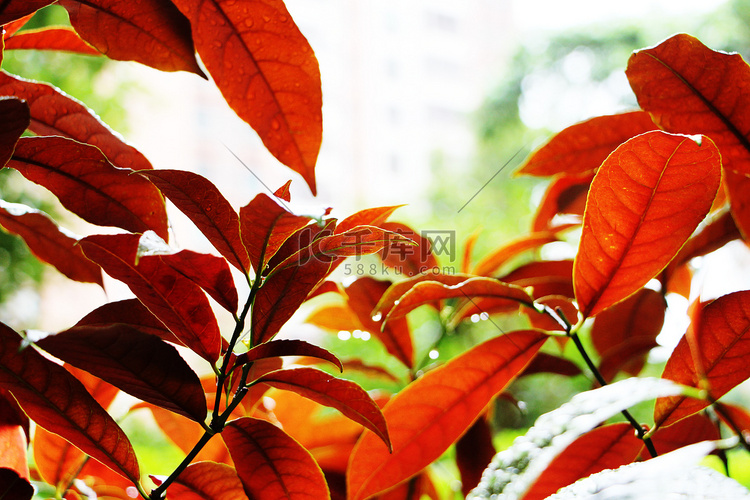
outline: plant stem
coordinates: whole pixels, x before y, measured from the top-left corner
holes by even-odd
[[[167,488],[192,461],[202,449],[209,440],[213,437],[214,433],[210,431],[206,431],[199,441],[188,454],[179,465],[164,482],[152,491],[150,497],[151,500],[159,500],[163,498],[164,493]]]

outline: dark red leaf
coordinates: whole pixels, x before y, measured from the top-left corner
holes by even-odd
[[[303,396],[326,406],[336,408],[347,417],[371,430],[384,442],[390,446],[386,422],[378,406],[363,389],[353,382],[336,378],[324,372],[311,368],[292,369],[280,370],[264,375],[257,380],[258,383],[265,383],[273,387],[295,392]]]
[[[385,222],[377,225],[381,228],[395,233],[416,243],[405,243],[394,240],[379,253],[384,264],[394,269],[397,274],[412,277],[425,273],[430,273],[439,266],[433,250],[433,243],[423,234],[419,234],[407,225],[395,222]],[[440,242],[441,248],[447,253],[451,253],[451,237],[439,232],[434,236],[442,238]],[[448,249],[443,249],[444,245],[448,245]]]
[[[238,307],[238,297],[231,272],[225,259],[208,254],[197,253],[187,250],[183,250],[173,254],[160,255],[162,261],[176,271],[192,281],[205,291],[221,306],[231,313],[236,315]]]
[[[359,322],[363,328],[381,341],[389,353],[398,359],[408,368],[412,368],[414,361],[413,345],[409,326],[405,318],[394,319],[383,325],[383,316],[377,322],[373,318],[373,312],[384,293],[391,285],[391,281],[380,281],[370,277],[362,277],[350,284],[346,289],[349,307],[356,315]]]
[[[126,435],[104,409],[94,400],[81,383],[62,367],[51,362],[29,347],[19,352],[21,337],[7,326],[0,324],[0,385],[11,391],[29,417],[39,425],[68,439],[84,452],[137,483],[140,473],[135,455]]]
[[[54,2],[54,0],[5,0],[0,7],[0,25],[14,21],[32,13],[41,8]]]
[[[380,318],[387,316],[402,296],[418,284],[427,281],[441,283],[448,286],[458,285],[475,276],[468,274],[440,274],[426,273],[414,276],[392,284],[381,297],[373,311],[374,316],[380,320]]]
[[[322,97],[320,75],[318,64],[312,49],[291,18],[282,0],[267,0],[249,5],[245,3],[226,0],[175,0],[175,4],[190,20],[197,50],[210,74],[232,109],[257,132],[268,150],[277,158],[302,176],[314,195],[316,191],[314,171],[322,136]]]
[[[223,464],[208,462],[200,462],[189,465],[178,477],[168,491],[170,500],[196,500],[196,496],[201,499],[208,500],[246,500],[246,496],[241,482],[234,468]]]
[[[539,373],[548,373],[557,374],[565,376],[575,376],[582,373],[578,365],[567,359],[549,354],[540,352],[533,359],[525,369],[518,377],[522,377]]]
[[[138,170],[153,169],[146,157],[133,147],[126,144],[95,115],[84,105],[50,85],[28,81],[0,71],[0,95],[10,95],[26,100],[30,109],[31,119],[30,130],[38,135],[56,135],[66,137],[98,147],[116,167]]]
[[[721,438],[717,424],[704,414],[695,414],[667,427],[659,428],[651,437],[654,446],[659,455],[662,455],[685,446],[702,441],[708,440],[713,441]]]
[[[13,396],[6,389],[0,389],[0,418],[7,424],[21,426],[26,436],[27,443],[31,441],[30,426],[30,420],[18,404]]]
[[[522,287],[533,287],[533,297],[540,298],[551,295],[560,295],[573,298],[573,287],[572,283],[573,261],[567,260],[561,261],[539,261],[526,264],[499,278],[502,281]]]
[[[343,366],[337,357],[325,349],[319,347],[301,340],[273,340],[268,342],[258,345],[248,351],[237,356],[235,366],[240,366],[246,363],[255,361],[261,359],[282,356],[310,356],[328,361],[336,366],[343,372]]]
[[[339,284],[333,281],[326,280],[322,282],[308,295],[307,299],[309,300],[322,294],[330,292],[339,293],[341,292]]]
[[[30,112],[28,103],[14,97],[8,97],[2,96],[0,99],[0,169],[5,166],[12,156],[17,142],[30,123]]]
[[[5,50],[29,49],[36,50],[50,50],[64,52],[70,52],[79,54],[99,56],[101,53],[83,41],[73,29],[62,27],[64,28],[47,28],[35,30],[27,30],[5,39]]]
[[[734,292],[721,297],[702,308],[697,322],[680,341],[667,362],[662,377],[688,386],[702,387],[704,383],[702,379],[706,377],[707,388],[711,399],[716,400],[750,376],[750,366],[746,361],[746,356],[750,347],[750,291]],[[669,425],[708,406],[709,402],[680,396],[657,399],[655,410],[655,424],[660,425]]]
[[[590,317],[633,294],[659,273],[677,253],[709,211],[721,181],[721,154],[710,139],[673,135],[654,130],[633,138],[616,149],[599,168],[589,191],[580,242],[574,268],[574,285],[577,302],[584,318]]]
[[[4,500],[31,500],[35,492],[34,488],[27,479],[19,476],[17,472],[11,469],[4,468],[0,468],[0,497]]]
[[[237,473],[249,498],[274,498],[296,500],[307,499],[314,500],[330,498],[324,476],[310,453],[280,429],[269,422],[250,418],[243,418],[230,422],[221,434],[236,465]]]
[[[240,236],[239,217],[227,200],[216,187],[204,177],[185,171],[160,169],[140,173],[150,179],[172,203],[192,221],[223,257],[245,274],[249,272],[249,259]]]
[[[127,325],[114,324],[106,327],[79,326],[37,341],[37,345],[54,356],[110,383],[135,397],[170,410],[202,423],[207,415],[206,400],[198,377],[174,348],[157,337],[141,332]]]
[[[593,174],[586,173],[572,176],[567,175],[554,178],[548,187],[538,207],[532,223],[532,231],[537,232],[552,230],[562,223],[555,221],[555,216],[575,216],[575,219],[566,218],[580,224],[580,218],[584,214],[586,199],[589,187],[593,178]]]
[[[260,193],[251,202],[240,210],[240,230],[243,242],[250,257],[250,262],[258,275],[264,273],[265,266],[287,239],[312,221],[309,217],[296,216],[292,214],[268,196]]]
[[[103,226],[115,226],[134,232],[154,231],[165,240],[168,236],[166,212],[163,198],[157,189],[149,182],[126,169],[117,168],[109,162],[98,148],[61,137],[24,137],[19,140],[12,158],[8,165],[18,170],[28,179],[50,190],[67,209],[91,223]]]
[[[517,174],[540,176],[550,176],[562,173],[573,175],[595,171],[611,152],[622,143],[635,136],[659,128],[652,122],[650,115],[642,110],[620,114],[596,117],[569,127],[558,133],[544,145],[531,154],[517,172]]]
[[[714,218],[707,224],[695,235],[688,240],[674,259],[665,270],[668,280],[678,267],[688,262],[695,257],[702,256],[714,251],[723,246],[727,243],[741,237],[740,232],[730,212],[724,212]]]
[[[33,254],[41,260],[53,266],[64,275],[73,280],[103,285],[101,270],[98,265],[86,258],[78,245],[78,240],[72,237],[60,228],[44,213],[24,205],[7,203],[0,200],[0,226],[12,233],[22,237]]]
[[[353,452],[347,474],[348,495],[353,500],[361,500],[386,490],[415,475],[436,459],[472,425],[493,397],[509,384],[525,367],[534,356],[547,338],[545,334],[535,331],[520,331],[494,338],[479,345],[419,378],[410,384],[387,403],[383,410],[393,445],[392,453],[383,445],[375,434],[365,431]]]
[[[136,61],[163,71],[173,71],[184,70],[204,76],[196,60],[189,22],[169,0],[150,0],[139,2],[131,2],[119,0],[88,0],[84,2],[69,0],[62,0],[58,2],[68,11],[71,24],[83,39],[111,59],[117,60]]]
[[[601,358],[599,364],[599,370],[603,378],[608,381],[612,381],[617,374],[621,371],[637,374],[643,369],[644,362],[650,351],[659,346],[654,337],[645,336],[639,336],[629,337],[616,346],[609,350],[606,355]]]
[[[747,436],[750,435],[750,412],[746,409],[742,407],[725,403],[716,403],[715,408],[720,419],[736,432],[743,435],[743,439],[748,440]]]
[[[590,334],[593,345],[596,350],[603,359],[609,358],[618,363],[617,370],[622,369],[632,376],[637,375],[644,366],[647,351],[640,350],[636,353],[623,351],[622,347],[638,336],[639,345],[647,345],[656,346],[656,337],[661,331],[664,321],[666,310],[666,302],[662,294],[651,289],[643,288],[627,299],[600,313],[596,318]],[[624,354],[634,355],[629,357]]]
[[[746,175],[750,174],[750,118],[748,102],[750,91],[743,85],[737,85],[733,82],[744,82],[750,80],[750,68],[739,54],[729,54],[709,49],[697,39],[687,34],[677,34],[654,47],[637,51],[630,57],[626,73],[641,108],[649,113],[657,124],[665,131],[684,134],[707,134],[721,150],[722,164],[726,169]]]
[[[289,202],[291,201],[290,184],[293,181],[289,180],[282,186],[276,190],[273,194],[278,198],[284,201]]]
[[[483,276],[491,276],[497,273],[505,263],[525,251],[538,248],[548,243],[559,241],[556,235],[550,232],[544,231],[543,232],[533,233],[505,244],[484,257],[474,267],[472,274]]]
[[[595,429],[578,438],[552,461],[524,496],[524,500],[541,500],[556,492],[559,488],[571,484],[577,480],[605,469],[614,469],[632,462],[638,455],[643,443],[636,435],[630,423],[617,423]]]
[[[117,323],[128,325],[142,332],[157,336],[163,340],[185,346],[180,340],[171,333],[164,324],[160,321],[137,299],[127,299],[121,301],[104,304],[81,319],[75,326],[91,326],[102,327]]]
[[[15,20],[3,25],[4,33],[5,31],[3,38],[7,39],[12,36],[22,28],[26,25],[31,18],[35,16],[35,12],[34,12]]]
[[[166,325],[179,340],[209,362],[215,362],[220,355],[221,341],[218,325],[207,298],[196,284],[164,263],[159,255],[145,256],[138,258],[139,246],[147,246],[151,244],[139,235],[121,234],[123,235],[96,235],[83,238],[80,243],[86,255],[99,264],[111,276],[125,283],[149,310]]]
[[[465,497],[478,484],[482,474],[489,464],[496,452],[492,442],[492,434],[487,419],[479,418],[474,423],[456,443],[456,464],[460,472],[462,493]]]

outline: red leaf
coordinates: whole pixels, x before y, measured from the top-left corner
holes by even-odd
[[[721,150],[722,164],[726,169],[746,175],[750,174],[750,140],[747,133],[750,128],[750,107],[747,102],[750,92],[746,87],[735,83],[750,81],[750,68],[739,54],[731,54],[710,50],[694,37],[678,33],[657,46],[637,51],[630,57],[626,73],[641,108],[650,113],[655,122],[665,131],[686,134],[707,134]]]
[[[26,100],[30,109],[31,119],[29,129],[38,135],[63,136],[98,147],[116,167],[136,170],[152,169],[151,163],[138,151],[125,143],[84,105],[50,85],[28,81],[0,71],[0,94],[14,96]]]
[[[29,478],[29,469],[27,463],[27,451],[28,442],[22,425],[15,422],[16,418],[15,413],[0,412],[0,468],[10,469],[14,471],[21,477],[27,479]]]
[[[382,295],[373,311],[376,318],[379,312],[381,318],[387,316],[402,296],[418,284],[426,281],[441,283],[450,286],[457,285],[466,281],[474,276],[467,274],[436,274],[428,273],[414,276],[392,284]]]
[[[394,222],[385,222],[377,225],[381,228],[395,233],[417,244],[399,242],[395,239],[379,253],[384,264],[394,269],[397,274],[412,277],[425,273],[429,273],[439,266],[432,248],[432,244],[429,239],[420,234],[405,224]],[[443,232],[442,236],[449,239],[440,242],[444,245],[450,245],[452,236],[446,236]],[[435,236],[440,237],[441,233]],[[451,253],[449,248],[447,253]]]
[[[306,319],[306,322],[314,325],[335,332],[342,331],[367,330],[360,322],[357,316],[349,306],[343,305],[330,304],[316,310]]]
[[[328,361],[343,371],[343,366],[338,358],[327,350],[304,341],[300,340],[273,340],[254,347],[247,352],[237,356],[235,366],[240,366],[246,363],[255,361],[260,359],[283,356],[309,356],[314,357]]]
[[[19,476],[17,472],[10,469],[0,468],[0,497],[4,500],[31,500],[35,492],[34,487],[24,478]]]
[[[578,311],[571,298],[559,295],[547,295],[536,300],[537,304],[546,306],[554,311],[560,309],[568,321],[574,321],[578,316]],[[566,329],[565,325],[561,325],[557,320],[546,313],[541,313],[536,310],[524,307],[521,311],[527,315],[531,324],[535,328],[550,331],[563,331]],[[564,336],[556,339],[561,339],[565,340]]]
[[[675,272],[678,267],[696,257],[705,255],[714,251],[723,246],[727,243],[741,237],[737,226],[732,216],[729,212],[725,212],[715,217],[701,229],[701,231],[689,239],[681,249],[679,253],[669,265],[665,271],[669,278]]]
[[[172,203],[191,220],[218,251],[223,256],[233,265],[245,274],[249,272],[249,259],[240,236],[239,217],[226,199],[212,183],[203,177],[186,171],[160,169],[140,173],[153,182]]]
[[[30,112],[28,103],[14,97],[8,97],[2,96],[0,99],[0,169],[5,166],[12,156],[17,142],[30,123]]]
[[[30,19],[35,16],[35,12],[34,12],[15,20],[3,25],[4,33],[3,38],[6,39],[12,36],[27,24]]]
[[[574,289],[583,318],[590,317],[633,294],[664,268],[679,250],[708,212],[718,189],[721,177],[721,155],[709,138],[703,137],[699,140],[656,131],[646,133],[628,141],[616,149],[600,167],[590,187],[579,248],[574,267]]]
[[[519,303],[531,305],[533,300],[524,289],[514,285],[502,282],[492,278],[475,277],[453,286],[449,286],[437,282],[427,281],[417,284],[402,296],[398,303],[390,311],[384,320],[386,321],[402,317],[413,309],[430,302],[454,297],[470,299],[480,296],[498,298],[505,300],[514,305]]]
[[[549,373],[567,376],[575,376],[582,373],[578,365],[567,359],[541,352],[539,352],[518,377],[522,377],[539,373]]]
[[[657,429],[651,438],[658,454],[662,455],[685,446],[702,441],[709,440],[713,441],[721,438],[717,424],[704,414],[695,414],[667,427]]]
[[[725,169],[724,185],[730,201],[730,207],[732,216],[744,240],[749,242],[750,234],[750,177],[743,174],[739,174]]]
[[[273,194],[278,198],[284,201],[289,202],[291,201],[290,184],[293,181],[289,180],[282,186],[276,190]]]
[[[258,133],[269,152],[304,178],[312,192],[316,194],[314,171],[322,135],[322,97],[320,75],[317,60],[310,46],[291,18],[282,0],[265,0],[251,4],[226,0],[175,0],[175,4],[190,20],[197,50],[210,74],[232,109]]]
[[[638,374],[642,368],[645,360],[649,352],[659,345],[656,341],[654,337],[646,336],[635,336],[626,339],[616,346],[608,351],[606,355],[601,358],[599,365],[599,370],[603,378],[608,381],[612,381],[617,374],[621,371],[625,371],[630,374]]]
[[[251,202],[240,210],[240,230],[243,242],[250,257],[250,262],[258,275],[264,273],[266,265],[287,239],[312,221],[309,217],[296,216],[292,214],[269,197],[261,192]]]
[[[114,167],[97,148],[62,137],[24,137],[18,141],[14,155],[8,165],[18,170],[28,179],[50,190],[67,209],[91,223],[103,226],[115,226],[134,232],[154,231],[163,238],[168,238],[166,211],[163,198],[153,184],[138,176],[130,175],[133,171]]]
[[[173,71],[184,70],[204,76],[196,60],[189,22],[169,0],[148,0],[144,2],[130,2],[118,0],[90,0],[84,3],[70,0],[62,0],[58,2],[68,11],[71,24],[83,39],[111,59],[117,60],[136,61],[163,71]]]
[[[595,171],[613,150],[628,139],[657,128],[648,113],[640,111],[596,117],[569,127],[558,133],[544,145],[531,154],[521,167],[517,170],[517,174],[540,176],[550,176],[562,173],[573,175]]]
[[[363,225],[370,226],[381,226],[387,219],[399,206],[388,206],[362,210],[343,219],[336,227],[334,234],[339,234]]]
[[[565,218],[580,224],[580,218],[584,213],[587,193],[593,177],[592,173],[586,173],[573,176],[561,176],[553,179],[549,185],[538,207],[532,223],[532,231],[536,232],[552,230],[560,226],[560,222],[555,223],[555,216],[574,216]]]
[[[632,462],[638,455],[643,443],[635,434],[631,425],[623,422],[597,428],[581,436],[554,459],[522,498],[526,500],[541,500],[556,492],[559,488],[571,484],[577,480],[605,469],[614,469]]]
[[[487,255],[477,263],[472,272],[472,274],[483,276],[491,276],[498,272],[504,264],[514,257],[527,250],[538,248],[548,243],[559,241],[553,233],[544,231],[545,232],[532,233],[502,246]]]
[[[3,2],[0,8],[0,25],[14,21],[34,12],[39,9],[54,2],[54,0],[11,0]]]
[[[460,472],[462,493],[465,497],[480,481],[482,474],[489,464],[496,452],[492,442],[492,434],[487,420],[480,417],[456,443],[456,464]]]
[[[140,235],[121,234],[123,235],[97,235],[85,237],[80,243],[86,255],[99,264],[111,276],[125,283],[149,310],[166,325],[179,340],[206,360],[214,363],[220,355],[221,341],[218,325],[207,299],[197,285],[164,263],[158,255],[138,257],[139,245],[149,245]]]
[[[177,272],[195,283],[205,291],[221,306],[231,313],[236,314],[238,307],[238,297],[231,272],[225,259],[208,254],[197,253],[187,250],[183,250],[177,253],[161,255],[161,260]]]
[[[705,306],[699,316],[698,324],[694,325],[694,335],[686,334],[680,341],[667,362],[662,377],[688,386],[701,387],[702,372],[707,378],[709,395],[713,400],[717,400],[738,384],[750,377],[750,366],[745,360],[750,348],[750,292],[744,291],[722,296]],[[709,402],[680,396],[657,399],[655,410],[655,424],[660,425],[669,425],[708,406]],[[691,338],[695,342],[694,349],[690,347]],[[699,355],[700,359],[694,359],[694,355]]]
[[[152,403],[202,423],[207,415],[206,400],[198,377],[174,348],[157,337],[141,332],[127,325],[114,324],[107,327],[96,327],[84,326],[76,327],[38,341],[37,345],[51,354],[112,384],[135,397]]]
[[[723,403],[716,403],[715,408],[720,419],[730,427],[738,432],[738,434],[742,434],[743,438],[747,441],[747,435],[750,434],[750,413],[745,408],[734,405]]]
[[[348,305],[357,317],[364,330],[370,332],[382,342],[388,352],[409,368],[413,368],[413,347],[410,329],[405,318],[395,319],[383,325],[383,320],[375,321],[372,313],[384,293],[391,285],[391,281],[379,281],[369,277],[363,277],[358,279],[346,288],[346,293],[348,297]]]
[[[162,322],[157,319],[138,299],[127,299],[121,301],[104,304],[81,319],[75,326],[90,326],[105,327],[115,323],[128,325],[142,332],[157,336],[163,340],[185,346],[181,341],[170,332]]]
[[[386,444],[390,443],[386,423],[378,406],[363,389],[353,382],[336,378],[324,372],[311,368],[292,369],[280,370],[264,375],[257,380],[258,383],[265,383],[273,387],[295,392],[303,396],[326,406],[336,408],[348,418],[361,424],[372,431]]]
[[[200,499],[211,500],[246,500],[246,496],[241,482],[234,468],[226,465],[212,462],[198,462],[190,465],[178,476],[173,485],[169,487],[169,499],[174,500],[195,500],[197,495]]]
[[[560,295],[566,297],[573,297],[572,275],[573,271],[573,261],[567,260],[560,261],[544,261],[534,262],[524,265],[501,277],[499,280],[522,287],[533,287],[533,297],[538,298],[553,295]]]
[[[510,383],[534,356],[547,338],[543,333],[532,331],[510,333],[487,341],[426,374],[409,385],[386,404],[383,410],[393,445],[392,453],[371,433],[365,432],[354,450],[347,473],[348,492],[352,500],[361,500],[383,491],[415,475],[437,458],[471,426],[492,398]]]
[[[40,427],[36,427],[34,435],[34,461],[38,471],[44,481],[54,486],[70,484],[81,467],[85,459],[85,454],[64,439]]]
[[[97,264],[86,258],[78,245],[78,240],[62,230],[44,213],[23,205],[6,203],[0,200],[0,225],[8,231],[22,237],[34,255],[41,260],[53,266],[64,275],[73,280],[98,284],[103,287],[101,270]]]
[[[623,369],[629,374],[635,376],[640,372],[644,365],[647,351],[638,352],[638,356],[630,357],[623,356],[622,346],[635,339],[642,341],[647,345],[656,346],[656,337],[661,331],[664,321],[666,309],[666,302],[662,294],[653,290],[643,288],[627,299],[600,313],[596,318],[590,334],[593,346],[602,358],[608,358],[616,351],[617,355],[613,358],[618,364],[617,369],[612,375]]]
[[[75,31],[69,28],[46,28],[35,30],[27,30],[5,39],[5,50],[29,49],[36,50],[49,50],[98,56],[102,54],[93,48],[82,40]]]
[[[221,434],[230,451],[246,493],[251,498],[263,499],[280,498],[292,500],[307,499],[315,500],[331,498],[322,472],[308,451],[277,427],[265,421],[249,418],[243,418],[230,422]]]
[[[31,347],[20,351],[21,339],[15,331],[0,323],[0,385],[12,392],[24,410],[38,425],[58,434],[72,442],[84,452],[137,483],[140,475],[135,455],[126,435],[104,409],[91,397],[82,384],[61,367],[44,358]]]

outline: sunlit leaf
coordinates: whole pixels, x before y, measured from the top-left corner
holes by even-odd
[[[409,326],[405,318],[395,319],[383,325],[383,318],[377,321],[373,319],[373,311],[384,293],[391,285],[391,281],[380,281],[370,277],[361,277],[349,285],[346,289],[346,294],[348,298],[348,305],[356,315],[363,329],[371,333],[382,342],[388,352],[409,368],[413,367],[414,357],[412,340]]]
[[[381,318],[387,316],[397,303],[400,301],[401,297],[418,284],[427,281],[441,283],[448,286],[458,285],[470,279],[475,276],[468,274],[442,274],[425,273],[410,277],[392,284],[382,295],[373,311],[376,318],[379,312]]]
[[[379,226],[387,220],[390,215],[400,206],[388,206],[384,207],[371,208],[362,210],[345,218],[338,223],[335,230],[335,234],[339,234],[361,225],[375,226]]]
[[[163,71],[173,71],[184,70],[204,76],[196,60],[189,22],[169,0],[150,0],[143,2],[125,2],[118,0],[91,0],[84,2],[69,0],[62,0],[58,2],[68,11],[71,24],[84,40],[112,59],[117,60],[136,61]]]
[[[383,410],[393,445],[392,454],[371,432],[365,432],[354,450],[347,475],[349,497],[354,500],[364,499],[387,489],[416,474],[436,459],[469,428],[492,398],[511,382],[533,357],[547,338],[545,334],[533,330],[512,333],[491,339],[429,372],[406,387],[387,403]]]
[[[614,149],[627,140],[648,131],[658,129],[647,112],[640,111],[596,117],[569,127],[558,133],[544,145],[532,153],[516,173],[525,175],[550,176],[562,173],[570,175],[580,174],[596,170]]]
[[[404,224],[396,222],[384,222],[377,225],[382,228],[400,235],[416,243],[417,244],[400,242],[395,239],[378,254],[384,264],[394,269],[395,273],[409,277],[414,277],[424,273],[432,273],[439,268],[432,242],[426,237],[426,233],[418,233],[410,227]],[[443,231],[432,232],[434,238],[441,240],[439,242],[441,253],[446,254],[451,254],[454,235]]]
[[[74,30],[64,27],[60,28],[47,28],[35,30],[27,30],[5,39],[5,50],[12,50],[27,49],[36,50],[50,50],[97,56],[102,54],[83,41]]]
[[[670,426],[660,428],[652,435],[651,439],[658,454],[661,455],[691,444],[707,440],[712,441],[719,440],[721,437],[717,423],[713,421],[710,417],[704,414],[695,414],[681,420]]]
[[[2,96],[0,100],[0,168],[4,167],[11,157],[14,151],[17,142],[30,123],[30,112],[28,103],[20,99],[13,97],[8,97]]]
[[[27,453],[28,441],[22,425],[17,422],[17,417],[14,410],[8,405],[3,405],[0,408],[0,468],[10,469],[14,471],[22,478],[29,479],[29,470],[27,462]]]
[[[699,316],[699,324],[693,329],[694,335],[686,334],[680,341],[667,362],[662,377],[689,386],[702,387],[702,374],[706,377],[707,387],[710,397],[714,400],[718,399],[750,376],[750,367],[746,361],[746,357],[750,349],[750,292],[744,291],[729,294],[721,297],[705,306]],[[656,425],[669,425],[708,406],[709,402],[680,396],[656,400],[655,417]],[[692,350],[689,342],[695,342]]]
[[[304,341],[291,339],[293,340],[273,340],[254,347],[248,351],[237,356],[236,366],[261,359],[280,356],[309,356],[314,357],[328,361],[343,371],[343,366],[337,357],[327,350]]]
[[[69,484],[80,469],[85,459],[85,454],[61,437],[48,431],[41,427],[36,427],[34,435],[34,459],[37,470],[45,482],[52,485]]]
[[[241,481],[233,467],[222,464],[204,461],[191,464],[178,476],[173,485],[169,487],[169,498],[173,500],[195,500],[196,496],[206,500],[247,500]]]
[[[19,352],[21,337],[7,326],[0,324],[0,385],[12,392],[24,410],[38,425],[58,434],[75,443],[78,448],[134,482],[138,480],[140,473],[133,449],[125,434],[104,409],[94,400],[81,383],[62,367],[46,359],[30,347]]]
[[[282,186],[272,193],[278,198],[284,201],[289,202],[291,201],[291,195],[290,191],[291,179]]]
[[[256,196],[251,202],[240,210],[240,229],[243,242],[250,257],[250,262],[258,275],[264,272],[266,264],[275,254],[287,239],[312,221],[309,217],[298,216],[291,213],[268,196],[262,193]]]
[[[227,444],[246,493],[250,498],[271,498],[323,500],[330,498],[324,476],[310,453],[280,429],[269,422],[250,418],[243,418],[230,422],[222,433],[222,437]]]
[[[515,269],[509,273],[499,277],[501,281],[525,288],[533,287],[533,297],[538,298],[553,295],[559,295],[572,298],[574,294],[572,281],[574,262],[570,260],[545,260],[528,263]]]
[[[684,134],[706,134],[720,148],[723,167],[746,175],[750,174],[750,118],[749,89],[736,83],[750,80],[750,68],[739,54],[730,54],[711,50],[694,37],[686,34],[677,34],[654,47],[636,51],[630,58],[626,72],[628,79],[642,109],[648,112],[659,127],[668,132]]]
[[[7,203],[0,199],[0,224],[5,230],[22,237],[33,254],[41,260],[53,266],[64,275],[71,279],[82,282],[96,283],[103,287],[101,270],[98,265],[86,258],[78,245],[78,239],[74,237],[58,226],[44,213],[24,205]]]
[[[144,256],[137,260],[138,248],[144,241],[140,235],[123,234],[119,235],[100,235],[88,236],[80,241],[85,254],[100,265],[111,276],[125,283],[150,311],[165,324],[180,341],[210,362],[217,361],[221,347],[221,338],[217,322],[207,298],[196,284],[163,262],[159,255]]]
[[[50,85],[28,81],[0,70],[0,94],[15,96],[26,101],[30,107],[31,123],[28,128],[36,134],[49,136],[56,135],[66,137],[98,147],[116,167],[138,170],[152,169],[151,163],[138,151],[125,143],[92,112],[83,104]]]
[[[343,331],[365,330],[365,328],[360,322],[357,316],[351,308],[346,305],[336,304],[330,304],[315,310],[306,320],[306,322],[314,325],[334,332]]]
[[[50,190],[67,209],[91,223],[103,226],[114,226],[135,232],[154,231],[164,239],[168,237],[166,212],[163,198],[156,188],[149,182],[126,169],[117,168],[109,162],[98,148],[62,137],[24,137],[19,140],[9,166],[18,170],[28,179]]]
[[[593,346],[602,358],[606,358],[636,336],[645,341],[649,339],[653,348],[657,345],[655,339],[660,332],[664,323],[666,308],[666,302],[662,294],[653,290],[643,288],[627,299],[600,313],[596,318],[590,334]],[[624,352],[620,351],[615,357],[619,363],[618,369],[622,369],[631,375],[638,375],[645,363],[645,353],[641,352],[639,356],[633,357],[623,356]]]
[[[385,443],[390,443],[388,429],[383,415],[377,405],[361,387],[350,381],[336,378],[324,372],[311,368],[298,368],[272,372],[259,378],[258,382],[267,384],[274,387],[292,391],[321,404],[338,409],[342,413],[349,418],[371,430]]]
[[[225,259],[213,255],[194,252],[186,249],[176,253],[161,255],[160,257],[163,262],[199,286],[221,306],[231,313],[236,315],[238,307],[238,297],[231,272]]]
[[[533,233],[503,245],[487,255],[474,266],[472,273],[481,276],[491,276],[498,272],[504,264],[524,251],[538,248],[545,244],[560,240],[552,233],[548,232],[540,232],[538,233]]]
[[[523,497],[524,500],[542,500],[554,493],[561,487],[571,484],[579,479],[601,471],[605,469],[613,469],[634,461],[643,445],[642,441],[636,437],[634,430],[630,424],[624,422],[605,426],[593,430],[581,436],[556,457]]]
[[[202,423],[207,415],[206,401],[198,377],[174,348],[157,337],[141,332],[127,325],[114,324],[106,327],[79,326],[39,340],[37,345],[54,356],[87,371],[138,398],[165,408]]]
[[[519,304],[531,305],[533,301],[532,297],[521,287],[499,281],[493,278],[475,277],[453,286],[446,285],[437,282],[427,281],[417,284],[401,297],[398,302],[390,311],[386,317],[386,321],[399,318],[421,305],[437,300],[457,297],[470,300],[475,297],[491,297],[506,300],[512,305]]]
[[[34,12],[39,9],[54,2],[54,0],[10,0],[3,3],[0,7],[0,24],[5,24],[23,17]]]
[[[574,267],[574,285],[576,297],[583,317],[590,317],[633,294],[661,271],[675,255],[708,212],[718,189],[721,177],[721,155],[711,140],[705,137],[694,138],[655,131],[646,133],[628,141],[616,149],[600,167],[589,191],[580,244]]]
[[[191,22],[196,48],[205,66],[232,109],[257,132],[268,150],[277,158],[302,176],[314,195],[316,191],[314,170],[322,136],[322,95],[319,67],[312,49],[293,21],[282,0],[266,0],[250,4],[228,0],[174,0],[175,4]]]

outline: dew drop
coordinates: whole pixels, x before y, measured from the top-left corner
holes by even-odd
[[[343,341],[348,340],[352,337],[351,336],[350,332],[342,330],[338,332],[338,338]]]
[[[263,18],[264,22],[268,23],[269,22],[271,21],[271,17],[266,15],[264,15]]]
[[[480,321],[480,315],[478,314],[472,314],[470,318],[470,319],[472,323],[476,323]]]
[[[287,16],[282,15],[282,16],[279,17],[279,21],[283,23],[286,23],[288,19]]]
[[[436,359],[439,357],[439,353],[438,350],[434,349],[432,349],[428,354],[430,359]]]
[[[382,313],[379,312],[372,316],[372,320],[376,322],[380,321],[382,318]]]
[[[254,24],[254,21],[252,17],[248,17],[245,21],[245,24],[247,28],[251,28]]]
[[[365,331],[364,330],[361,334],[361,340],[366,341],[367,341],[371,338],[371,334],[369,332]]]
[[[279,130],[280,128],[280,124],[278,120],[277,119],[273,119],[271,123],[271,128],[274,130]]]

